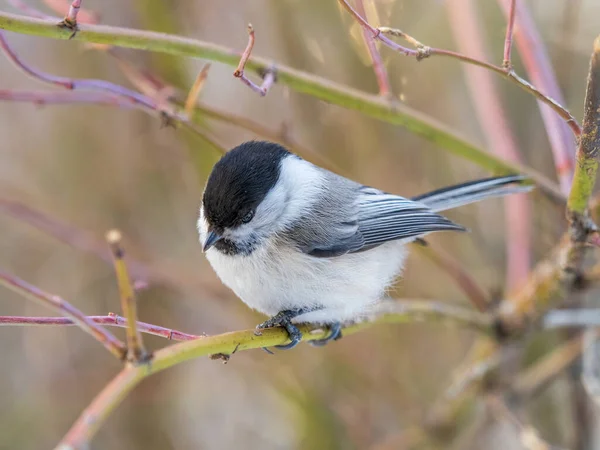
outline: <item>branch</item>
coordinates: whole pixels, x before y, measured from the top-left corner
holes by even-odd
[[[502,67],[507,71],[513,71],[512,60],[512,46],[514,25],[515,21],[516,5],[516,0],[507,0],[510,2],[505,40],[504,47],[504,55]]]
[[[254,46],[255,38],[255,33],[251,24],[248,24],[248,33],[249,37],[247,46],[244,51],[237,67],[233,74],[233,76],[240,79],[245,84],[260,95],[265,97],[275,80],[275,69],[272,67],[265,71],[263,78],[263,82],[260,87],[257,85],[244,75],[244,70],[247,62],[251,55]]]
[[[468,89],[476,111],[478,120],[486,139],[487,146],[498,156],[511,161],[520,162],[521,158],[501,97],[494,83],[495,81],[491,72],[478,70],[475,66],[465,64],[461,66],[465,73]],[[511,289],[524,281],[530,269],[530,256],[531,243],[529,227],[531,212],[528,196],[515,195],[504,198],[506,235],[511,237],[506,240],[506,288]],[[476,2],[472,0],[451,0],[446,2],[450,23],[456,43],[460,51],[467,53],[481,60],[485,59],[488,52],[486,46],[484,35],[477,18]]]
[[[15,316],[0,316],[0,326],[72,326],[77,325],[72,319],[65,317],[37,317]],[[194,335],[148,323],[137,321],[137,327],[140,332],[157,336],[176,341],[186,341],[205,337],[202,335]],[[119,327],[124,328],[128,327],[127,319],[113,313],[103,316],[85,316],[90,321],[99,325]]]
[[[197,105],[197,101],[207,79],[209,70],[211,66],[209,62],[203,66],[195,80],[189,92],[184,105],[184,109],[188,117],[192,117],[194,110]]]
[[[376,46],[375,39],[368,29],[362,27],[363,38],[368,50],[376,77],[379,88],[379,95],[386,97],[391,97],[393,94],[387,72],[379,51]],[[356,0],[356,8],[359,14],[367,18],[363,0]]]
[[[81,448],[88,444],[110,414],[142,379],[173,366],[198,357],[218,354],[229,355],[235,352],[284,344],[289,342],[287,332],[281,328],[264,329],[259,337],[255,335],[255,329],[228,333],[181,343],[156,351],[150,363],[127,367],[98,395],[80,416],[57,448],[64,449],[72,449]],[[350,325],[342,329],[345,337],[377,324],[390,323],[407,323],[419,319],[425,319],[444,322],[450,321],[461,326],[468,326],[485,333],[493,332],[489,316],[441,303],[420,301],[400,301],[385,305],[377,313],[363,322]],[[303,340],[307,341],[324,338],[329,331],[316,329],[308,325],[300,325],[299,328],[303,335]]]
[[[347,0],[339,0],[342,6],[365,28],[371,32],[374,38],[379,40],[391,49],[408,56],[415,57],[418,61],[434,55],[450,57],[466,63],[473,64],[491,70],[504,76],[518,85],[527,92],[549,105],[553,109],[564,119],[571,128],[575,136],[579,136],[581,132],[579,125],[569,111],[552,98],[542,93],[535,87],[512,71],[508,71],[502,67],[448,50],[435,48],[424,45],[404,32],[386,27],[374,28],[348,4]],[[410,43],[417,46],[417,50],[408,49],[395,43],[384,36],[384,32],[390,34],[404,38],[409,38]]]
[[[490,303],[488,295],[468,271],[463,268],[452,256],[440,249],[434,249],[428,246],[416,246],[415,250],[431,261],[449,275],[468,297],[474,307],[480,312],[485,312],[489,309]]]
[[[87,318],[84,314],[65,300],[56,295],[52,295],[42,291],[36,287],[18,278],[1,271],[0,272],[0,284],[9,289],[52,309],[57,312],[69,318],[78,326],[97,340],[110,352],[119,359],[124,359],[126,352],[125,345],[112,334]]]
[[[565,103],[547,51],[534,22],[528,10],[526,2],[522,0],[513,8],[512,0],[497,0],[509,22],[512,14],[516,13],[516,28],[513,33],[524,67],[533,84],[551,96],[559,103]],[[568,193],[572,180],[576,143],[566,123],[556,115],[553,108],[541,101],[537,101],[551,147],[557,175],[562,191]]]
[[[444,148],[449,152],[467,159],[497,174],[508,173],[522,173],[528,175],[545,192],[558,202],[562,202],[564,197],[553,181],[530,169],[513,163],[507,162],[479,148],[453,132],[446,126],[429,117],[402,104],[392,105],[387,101],[378,96],[373,96],[285,66],[277,65],[278,82],[288,86],[298,92],[307,94],[324,101],[358,111],[368,116],[402,127]],[[78,32],[73,40],[156,51],[179,55],[210,59],[235,66],[239,61],[239,57],[230,49],[213,44],[166,34],[97,25],[80,24]],[[57,28],[54,22],[0,12],[0,28],[22,33],[60,39],[68,39],[69,35],[68,31]],[[250,57],[245,68],[262,74],[271,67],[271,63],[261,58]]]
[[[588,77],[584,109],[583,130],[576,156],[576,164],[573,182],[567,205],[568,214],[571,221],[571,226],[577,228],[586,225],[588,210],[588,204],[596,179],[600,149],[600,36],[595,39]],[[574,233],[590,231],[585,229],[580,230],[575,229]]]
[[[141,335],[137,325],[137,307],[135,294],[124,259],[124,250],[121,244],[121,233],[116,230],[111,230],[106,234],[106,239],[111,249],[113,257],[113,262],[118,284],[121,302],[121,307],[128,324],[126,329],[127,345],[127,357],[128,361],[137,363],[142,362],[148,359],[149,355],[144,348]]]
[[[81,7],[81,0],[73,0],[69,7],[68,13],[61,22],[57,26],[66,28],[72,31],[71,38],[74,37],[78,29],[77,18],[78,13]]]

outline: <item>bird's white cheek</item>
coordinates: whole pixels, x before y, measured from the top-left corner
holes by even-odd
[[[200,208],[200,212],[198,221],[197,222],[197,231],[198,229],[200,243],[202,244],[205,242],[208,232],[208,225],[204,217],[203,208]]]

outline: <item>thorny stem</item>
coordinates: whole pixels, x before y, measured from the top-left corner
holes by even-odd
[[[5,326],[74,326],[78,324],[75,321],[67,317],[40,317],[18,316],[0,316],[0,327]],[[186,341],[205,337],[202,335],[195,335],[186,333],[176,330],[138,321],[136,326],[140,332],[165,338],[166,339],[176,341]],[[128,327],[127,319],[118,315],[110,312],[107,316],[85,316],[88,320],[98,325],[119,327],[124,328]]]
[[[581,132],[579,125],[571,113],[556,101],[550,97],[542,93],[536,88],[512,71],[478,59],[447,50],[430,47],[424,45],[400,30],[396,30],[392,33],[390,28],[383,28],[375,29],[361,16],[350,6],[346,0],[339,0],[343,7],[364,27],[373,33],[373,36],[392,49],[405,55],[415,57],[418,61],[434,55],[450,57],[471,64],[491,70],[502,75],[515,83],[528,92],[549,105],[553,109],[565,120],[572,130],[575,136],[579,136]],[[417,44],[417,50],[411,50],[401,46],[386,38],[383,34],[384,30],[388,33],[404,37],[410,37],[409,43]]]
[[[83,330],[91,335],[105,347],[110,352],[120,360],[124,359],[126,354],[126,346],[111,333],[89,319],[80,311],[65,300],[56,295],[51,295],[24,281],[16,277],[0,271],[0,284],[24,296],[50,308],[59,313],[69,318],[78,326]]]
[[[266,95],[275,81],[275,69],[272,67],[266,70],[263,77],[263,82],[260,87],[244,75],[244,69],[252,53],[255,41],[255,33],[251,24],[248,24],[248,43],[241,57],[238,65],[232,76],[239,78],[239,79],[257,93],[262,96]]]
[[[513,34],[516,12],[516,0],[510,0],[510,7],[508,17],[505,40],[504,45],[504,57],[502,66],[505,70],[509,72],[513,70],[512,61],[512,50]]]
[[[130,279],[128,270],[124,260],[125,255],[124,250],[121,244],[121,233],[117,230],[111,230],[106,234],[106,239],[111,249],[113,257],[113,262],[117,280],[120,295],[122,311],[127,320],[126,336],[127,340],[127,355],[128,361],[137,363],[146,360],[149,356],[144,347],[140,331],[137,326],[137,303],[134,290]]]

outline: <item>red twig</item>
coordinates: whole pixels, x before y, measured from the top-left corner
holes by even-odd
[[[73,0],[71,4],[70,5],[69,10],[66,16],[65,15],[65,20],[67,20],[75,24],[77,23],[77,16],[79,11],[81,7],[81,0]]]
[[[509,0],[510,2],[506,32],[504,47],[504,55],[502,67],[508,71],[513,71],[512,62],[512,49],[513,33],[515,20],[516,4],[516,0]]]
[[[382,96],[388,96],[392,94],[391,88],[387,72],[380,54],[377,48],[374,35],[366,28],[362,26],[363,37],[369,52],[373,67],[377,80],[379,88],[379,94]],[[363,0],[356,0],[356,8],[359,14],[366,17],[366,12],[364,6]]]
[[[117,95],[134,103],[143,105],[154,110],[159,110],[158,105],[151,99],[136,92],[103,80],[85,79],[73,79],[47,74],[26,64],[16,53],[10,46],[5,36],[4,31],[0,30],[0,47],[11,61],[19,68],[29,75],[38,80],[70,90],[84,89],[111,93]]]
[[[535,85],[546,92],[560,103],[565,103],[547,52],[533,20],[523,0],[511,11],[512,0],[497,0],[505,13],[509,18],[512,13],[516,14],[514,37],[521,58],[529,77]],[[569,131],[569,126],[577,138],[582,132],[574,119],[565,123],[557,118],[554,113],[556,109],[553,105],[546,102],[538,102],[542,117],[551,146],[554,158],[554,162],[561,189],[565,193],[569,192],[574,167],[576,143]],[[544,100],[538,96],[538,100]]]
[[[256,84],[244,75],[245,66],[248,60],[251,55],[255,40],[254,29],[250,23],[248,26],[248,34],[249,36],[248,43],[240,59],[240,61],[236,69],[233,73],[234,77],[238,78],[255,92],[262,96],[266,95],[275,81],[275,68],[270,68],[265,72],[261,86],[256,85]]]
[[[72,326],[77,325],[72,319],[65,317],[38,317],[16,316],[0,316],[0,326]],[[176,341],[183,341],[192,340],[205,337],[201,335],[195,335],[139,321],[138,320],[137,325],[139,330],[144,333],[153,335]],[[98,325],[111,326],[125,328],[128,326],[126,318],[110,312],[107,316],[86,316],[88,320]]]
[[[57,105],[66,104],[93,104],[98,105],[113,106],[126,109],[134,108],[145,109],[141,105],[135,104],[116,95],[99,92],[71,91],[50,91],[28,90],[18,90],[0,89],[0,101],[8,101],[30,103],[40,106],[53,104]]]
[[[514,71],[508,71],[502,67],[471,57],[447,50],[430,47],[423,44],[401,31],[385,27],[381,27],[377,29],[373,27],[348,4],[347,0],[338,0],[343,7],[364,27],[373,33],[374,38],[379,40],[392,49],[405,55],[415,57],[418,61],[434,55],[451,57],[467,63],[476,65],[493,71],[502,75],[518,85],[523,89],[548,105],[558,114],[563,118],[577,137],[581,134],[581,128],[571,113],[567,110],[558,102],[551,97],[544,94],[531,84],[517,75]],[[384,36],[384,33],[395,35],[407,39],[412,45],[416,45],[417,50],[412,50],[397,44]]]
[[[521,162],[521,158],[508,120],[502,106],[502,100],[494,84],[494,80],[490,71],[482,71],[471,65],[463,65],[469,91],[488,145],[494,153],[510,161]],[[530,223],[530,209],[526,196],[518,195],[504,198],[506,212],[505,219],[507,234],[511,238],[506,240],[506,285],[509,289],[516,286],[524,280],[530,268],[530,250],[531,244],[528,224]],[[457,45],[461,51],[472,55],[483,61],[488,53],[484,43],[484,34],[479,25],[477,12],[473,0],[452,0],[447,3],[450,23]]]
[[[420,59],[422,53],[418,50],[412,50],[396,43],[385,36],[380,30],[373,27],[355,10],[352,8],[346,0],[339,0],[342,6],[360,23],[362,27],[368,30],[373,36],[373,38],[380,41],[390,48],[407,56],[412,56]]]
[[[51,295],[24,281],[16,277],[0,271],[0,284],[16,292],[41,303],[70,318],[75,324],[98,340],[104,347],[119,359],[123,359],[126,354],[126,349],[124,344],[111,333],[87,318],[82,312],[60,297],[56,295]]]

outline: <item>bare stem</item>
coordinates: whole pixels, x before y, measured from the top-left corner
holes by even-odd
[[[495,84],[493,72],[480,70],[473,65],[463,64],[462,66],[467,82],[466,84],[488,147],[495,154],[510,161],[521,162],[521,157],[501,97]],[[530,253],[531,243],[529,227],[531,213],[527,196],[517,195],[504,198],[506,234],[512,238],[506,240],[506,287],[510,289],[520,284],[525,280],[530,268]],[[450,0],[446,2],[449,21],[456,44],[461,52],[472,55],[479,60],[485,60],[488,53],[484,32],[478,19],[477,2],[473,0]]]
[[[0,326],[76,326],[77,322],[67,317],[40,317],[18,316],[0,316]],[[137,321],[137,327],[140,332],[165,338],[169,340],[178,341],[184,341],[196,339],[204,337],[203,335],[194,335],[148,323]],[[107,316],[85,316],[90,321],[99,325],[127,328],[128,324],[127,319],[118,315],[110,312]]]
[[[415,39],[400,30],[396,30],[392,33],[390,28],[378,29],[373,28],[367,21],[350,6],[346,0],[338,0],[341,4],[361,25],[372,33],[374,37],[392,49],[405,55],[415,57],[418,61],[434,55],[450,57],[471,64],[491,70],[504,76],[518,85],[523,89],[549,105],[553,109],[564,119],[571,128],[575,136],[579,136],[581,132],[579,125],[569,111],[552,98],[542,93],[529,83],[518,76],[512,71],[507,71],[505,68],[461,54],[452,51],[425,46]],[[401,36],[404,38],[409,38],[409,42],[418,44],[417,50],[412,50],[399,45],[384,36],[383,30],[390,34]]]
[[[208,72],[210,68],[210,63],[208,63],[203,66],[189,92],[185,102],[184,109],[189,118],[191,117],[197,102],[197,100],[202,90],[208,75]]]
[[[546,48],[534,21],[527,7],[526,2],[522,0],[514,4],[512,0],[497,0],[509,23],[511,19],[511,14],[515,14],[513,38],[528,76],[536,87],[550,96],[559,103],[565,103]],[[567,123],[555,114],[555,109],[538,98],[538,105],[553,154],[557,177],[563,192],[568,193],[571,185],[573,173],[576,148],[576,142]],[[570,6],[568,10],[573,10],[575,6]]]
[[[392,104],[379,96],[370,95],[316,76],[278,64],[277,69],[277,81],[300,93],[306,94],[323,101],[357,111],[369,117],[402,127],[456,155],[469,160],[497,174],[514,173],[522,173],[528,175],[551,198],[560,204],[564,202],[564,195],[553,181],[530,168],[507,162],[474,145],[441,123],[400,103]],[[239,63],[239,55],[231,49],[214,44],[167,34],[97,25],[80,24],[75,40],[86,42],[169,53],[175,55],[203,58],[235,66]],[[69,39],[69,34],[59,28],[52,22],[8,13],[0,11],[0,29],[57,39]],[[252,55],[245,66],[249,69],[263,75],[272,66],[272,62]]]
[[[245,84],[260,95],[265,97],[275,80],[275,72],[274,68],[266,69],[261,86],[256,85],[253,81],[246,77],[244,73],[245,67],[248,61],[251,56],[255,41],[255,33],[251,24],[248,24],[248,43],[241,57],[238,65],[236,69],[233,73],[234,77],[238,78]]]
[[[119,289],[122,311],[127,320],[126,336],[127,338],[127,357],[129,361],[138,363],[146,360],[149,356],[144,347],[140,331],[137,326],[137,304],[135,294],[124,259],[124,250],[121,244],[121,233],[116,230],[111,230],[106,234],[106,239],[111,249],[113,257],[113,261]]]
[[[489,308],[490,304],[488,295],[471,275],[450,255],[440,249],[434,249],[428,246],[417,246],[416,250],[439,267],[450,276],[463,291],[476,309],[480,312],[486,312]]]
[[[65,18],[65,20],[67,20],[75,24],[77,23],[77,16],[79,11],[81,7],[81,0],[73,0],[69,8],[69,10]]]
[[[363,34],[363,38],[368,49],[371,60],[378,84],[379,88],[379,94],[382,96],[388,96],[392,95],[391,87],[387,72],[379,51],[377,48],[373,34],[367,28],[363,27],[362,30]],[[359,14],[366,17],[366,12],[364,6],[363,0],[356,0],[356,8]]]
[[[504,57],[502,66],[505,70],[509,71],[513,71],[512,62],[512,51],[513,33],[515,21],[516,5],[516,0],[510,0],[510,5],[507,24],[505,40],[504,45]]]
[[[151,363],[127,367],[101,392],[83,412],[57,448],[62,450],[82,448],[89,443],[103,423],[126,396],[141,380],[151,375],[191,359],[216,354],[230,355],[235,352],[289,343],[288,335],[283,328],[272,328],[263,330],[260,336],[255,335],[255,330],[238,331],[176,344],[157,351],[154,355]],[[442,302],[414,301],[396,301],[383,306],[380,311],[365,321],[347,326],[343,331],[344,335],[348,336],[376,324],[390,323],[406,323],[421,319],[454,323],[469,326],[485,333],[492,332],[492,323],[488,315],[476,313],[462,308],[454,307]],[[305,341],[324,338],[328,331],[305,325],[298,326]]]
[[[119,359],[124,359],[126,352],[125,345],[111,333],[87,318],[82,312],[60,297],[56,295],[49,294],[26,282],[16,277],[1,271],[0,272],[0,284],[24,296],[52,309],[57,312],[69,318],[78,326],[83,330],[91,335],[105,347],[110,352]]]

